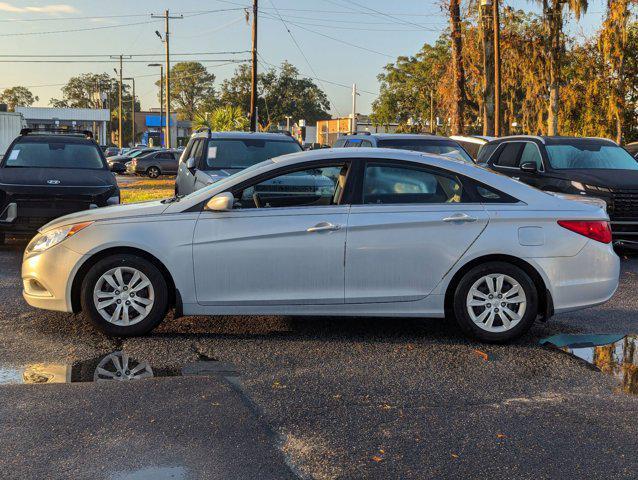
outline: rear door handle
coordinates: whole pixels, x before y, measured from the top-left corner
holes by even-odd
[[[457,222],[462,223],[469,222],[473,222],[477,220],[477,218],[464,213],[458,213],[452,215],[448,217],[443,218],[442,221],[447,222]]]
[[[336,231],[341,229],[341,225],[336,224],[332,224],[328,222],[321,222],[316,225],[312,227],[309,227],[306,231],[310,233],[316,232],[329,231]]]

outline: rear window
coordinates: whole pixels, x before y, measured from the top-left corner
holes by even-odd
[[[205,152],[204,170],[210,170],[227,168],[234,169],[243,169],[272,158],[282,155],[302,151],[301,147],[296,141],[282,140],[272,140],[245,138],[247,139],[209,139],[207,152]]]
[[[378,147],[382,148],[401,149],[441,155],[453,159],[465,161],[469,163],[473,163],[472,159],[469,155],[460,145],[453,141],[449,140],[421,139],[388,139],[386,140],[379,140],[377,143]]]
[[[4,167],[25,168],[63,168],[86,169],[105,169],[98,146],[90,143],[69,143],[62,141],[33,141],[25,140],[15,144],[5,157]]]

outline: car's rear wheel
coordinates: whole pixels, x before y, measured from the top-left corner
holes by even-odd
[[[149,178],[157,178],[159,177],[161,173],[158,167],[152,166],[147,169],[146,173]]]
[[[489,262],[471,269],[462,277],[454,292],[454,314],[456,322],[464,333],[480,340],[490,342],[505,342],[523,334],[533,325],[538,313],[538,293],[534,283],[527,273],[517,266],[503,262]]]
[[[143,258],[128,254],[118,254],[100,260],[90,269],[83,280],[81,299],[83,311],[96,326],[108,335],[121,336],[141,335],[150,331],[162,321],[166,314],[168,303],[168,290],[166,282],[161,272],[154,264]]]

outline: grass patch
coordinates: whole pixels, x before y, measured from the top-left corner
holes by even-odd
[[[161,199],[171,197],[174,195],[175,178],[168,179],[144,179],[128,181],[120,183],[121,203],[133,203]]]

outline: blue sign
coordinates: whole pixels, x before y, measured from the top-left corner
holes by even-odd
[[[165,127],[166,125],[166,117],[164,116],[160,117],[160,115],[147,115],[146,117],[146,121],[145,123],[147,127]],[[171,118],[171,120],[170,125],[174,124],[173,123]]]

